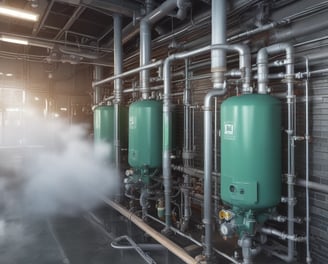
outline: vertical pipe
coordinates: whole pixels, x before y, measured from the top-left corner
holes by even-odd
[[[288,139],[287,138],[288,151],[287,180],[288,202],[288,235],[294,235],[294,208],[296,200],[294,192],[295,176],[294,151],[295,150],[294,139],[295,134],[294,127],[294,103],[295,98],[294,93],[294,49],[292,45],[288,43],[278,43],[280,44],[275,44],[260,50],[257,55],[258,73],[258,92],[264,94],[267,92],[268,76],[268,54],[270,54],[285,51],[286,55],[286,59],[285,63],[286,67],[287,96],[288,126],[286,131]],[[288,262],[292,262],[294,258],[294,248],[295,242],[291,240],[288,240],[288,256],[277,254],[283,259]]]
[[[306,85],[305,94],[305,103],[306,127],[305,131],[306,149],[306,250],[307,252],[306,257],[306,261],[308,264],[312,263],[312,260],[310,252],[310,228],[309,224],[310,219],[309,206],[309,141],[310,137],[309,132],[309,76],[309,61],[307,57],[305,58],[306,62],[306,69],[307,77],[305,85]]]
[[[119,172],[120,166],[120,147],[121,149],[120,142],[120,108],[119,108],[122,98],[122,82],[120,78],[114,80],[114,134],[115,156],[115,166]],[[114,23],[114,76],[122,73],[123,68],[122,64],[123,60],[122,43],[122,18],[118,15],[113,15]]]
[[[94,87],[93,88],[93,104],[96,105],[100,103],[102,98],[101,89],[101,87],[100,86],[96,86]],[[93,71],[93,81],[96,81],[94,82],[100,81],[103,77],[103,67],[98,65],[95,65]]]
[[[205,228],[204,249],[204,253],[207,261],[211,259],[212,253],[212,201],[211,203],[212,183],[211,179],[212,177],[212,121],[211,98],[222,95],[226,93],[226,88],[222,85],[221,89],[213,89],[208,92],[205,97],[204,104],[204,216],[203,221]]]
[[[146,65],[150,62],[151,58],[151,26],[149,22],[145,20],[141,20],[140,27],[140,66],[142,66]],[[142,98],[144,99],[148,99],[150,91],[149,86],[149,71],[148,69],[146,70],[142,70],[140,73],[140,90],[142,94]]]
[[[170,199],[171,193],[171,161],[170,157],[171,149],[171,122],[172,116],[171,109],[170,90],[171,74],[170,70],[171,60],[171,56],[165,60],[164,65],[163,72],[164,84],[163,107],[163,168],[164,191],[165,199],[165,223],[166,225],[164,231],[169,233],[171,224],[171,203]]]
[[[294,235],[294,216],[295,196],[294,192],[295,176],[294,151],[295,151],[294,140],[294,113],[293,115],[294,105],[293,107],[295,97],[294,94],[294,85],[293,81],[294,75],[294,50],[292,45],[285,45],[286,55],[286,68],[287,90],[288,118],[288,127],[287,131],[288,135],[288,156],[289,160],[288,165],[288,201],[288,235]],[[290,240],[288,242],[288,254],[287,259],[290,263],[294,257],[294,250],[295,242]]]
[[[183,158],[183,165],[190,168],[191,164],[192,143],[191,126],[192,126],[191,122],[191,107],[190,109],[191,101],[191,93],[189,77],[189,59],[185,59],[185,79],[184,102],[184,135]],[[184,208],[183,219],[181,227],[181,230],[184,231],[188,228],[190,217],[190,195],[189,191],[190,185],[190,175],[186,174],[183,175],[184,179],[183,200],[184,201],[183,208]]]
[[[226,0],[212,0],[212,10],[211,14],[212,18],[212,39],[211,41],[212,45],[219,44],[226,44]],[[220,88],[220,84],[222,84],[224,80],[224,73],[226,70],[226,51],[222,49],[215,49],[211,51],[211,65],[213,88]]]
[[[212,119],[211,98],[224,94],[226,90],[223,84],[224,82],[224,73],[226,70],[226,51],[222,49],[215,49],[211,51],[211,63],[212,81],[214,90],[210,91],[205,97],[204,102],[204,215],[203,222],[205,226],[204,252],[206,259],[210,261],[212,254],[212,194],[212,182],[211,178],[212,170]],[[226,0],[212,0],[212,8],[211,12],[212,18],[212,32],[211,41],[212,45],[221,44],[226,44],[226,22],[227,18],[226,13]],[[216,89],[220,90],[215,91]]]
[[[214,99],[214,167],[213,169],[217,174],[218,170],[218,140],[219,136],[218,129],[218,106],[217,108],[218,100],[216,96]],[[214,181],[214,196],[217,197],[219,196],[218,191],[218,178],[219,177],[215,176]],[[215,217],[218,217],[218,199],[214,199],[214,203],[213,210],[214,208]]]

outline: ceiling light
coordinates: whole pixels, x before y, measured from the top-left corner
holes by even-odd
[[[34,13],[23,10],[13,8],[9,7],[6,7],[2,5],[0,5],[0,15],[8,16],[24,20],[34,21],[34,22],[38,20],[39,19],[39,15]]]
[[[2,35],[4,36],[1,36],[0,40],[6,42],[17,44],[26,45],[28,45],[28,40],[25,39],[12,37],[6,36]]]
[[[8,77],[12,77],[14,75],[11,73],[6,73],[7,78]]]

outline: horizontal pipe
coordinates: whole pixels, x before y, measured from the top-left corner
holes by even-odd
[[[288,234],[280,231],[273,228],[269,228],[263,227],[260,230],[260,232],[267,235],[271,235],[279,238],[283,240],[288,240],[296,242],[302,242],[306,241],[306,237],[300,236],[298,236],[294,234]]]
[[[120,248],[120,246],[117,247],[117,242],[123,240],[125,240],[129,242],[129,243],[136,252],[143,258],[146,263],[151,264],[156,264],[156,262],[147,254],[136,244],[134,240],[128,236],[124,235],[123,236],[116,238],[112,241],[111,246],[114,248]]]
[[[129,71],[103,79],[104,80],[97,81],[92,83],[92,87],[93,87],[104,84],[117,79],[129,76],[130,75],[134,74],[146,69],[150,69],[158,67],[163,64],[163,62],[162,60],[158,60],[158,61],[145,65],[141,67],[135,68]]]
[[[323,192],[328,194],[328,185],[318,183],[311,181],[310,181],[307,183],[306,180],[301,179],[297,179],[296,184],[297,185],[302,187],[306,187],[306,185],[308,185],[309,189],[315,190],[316,191]]]
[[[191,241],[195,244],[201,247],[203,244],[190,236],[171,226],[170,228],[174,233],[179,235]],[[235,259],[231,257],[227,254],[215,248],[213,248],[213,252],[214,251],[219,255],[225,258],[235,264],[242,264],[236,260]],[[165,225],[165,223],[158,219],[148,214],[147,217],[151,219],[160,224]]]
[[[171,252],[185,262],[185,263],[190,264],[198,264],[196,263],[198,262],[179,246],[152,228],[143,221],[143,220],[120,205],[106,198],[102,198],[103,201],[108,205],[117,211],[124,216],[138,227],[149,235],[154,239],[165,247]]]

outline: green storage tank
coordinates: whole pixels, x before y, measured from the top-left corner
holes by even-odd
[[[99,106],[94,109],[94,140],[95,144],[102,143],[104,142],[109,144],[111,147],[110,155],[113,162],[115,149],[114,148],[114,106],[112,105],[110,106]],[[128,127],[128,111],[127,107],[121,106],[119,107],[120,115],[120,136],[121,148],[127,148],[128,140],[128,133],[127,135]]]
[[[159,168],[162,164],[162,102],[153,100],[145,100],[132,103],[129,109],[129,140],[128,161],[131,167],[136,168],[142,168],[146,167],[151,168]]]
[[[245,210],[260,210],[276,206],[280,202],[281,194],[281,105],[280,101],[268,95],[253,94],[232,97],[224,101],[221,106],[221,196],[224,203]]]
[[[111,144],[113,144],[114,138],[114,106],[99,106],[94,109],[94,139],[95,143],[99,143],[104,142]]]

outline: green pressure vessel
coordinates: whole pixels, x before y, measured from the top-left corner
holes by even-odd
[[[269,95],[251,94],[232,97],[224,101],[221,106],[221,197],[224,203],[233,206],[246,210],[260,210],[273,207],[279,203],[281,196],[281,102]]]
[[[112,162],[114,159],[114,154],[115,150],[114,143],[114,106],[113,105],[109,106],[99,106],[94,109],[94,140],[95,144],[106,142],[110,145],[110,155]],[[128,124],[128,112],[127,107],[119,106],[120,120],[120,142],[121,148],[127,148],[128,141],[127,136],[128,138],[127,130]]]
[[[99,106],[94,109],[94,139],[95,143],[99,143],[104,142],[111,144],[113,144],[114,138],[114,106]]]
[[[149,168],[156,168],[161,167],[162,161],[162,102],[153,100],[145,100],[132,103],[129,109],[129,138],[128,161],[131,167],[138,168],[148,167]]]

